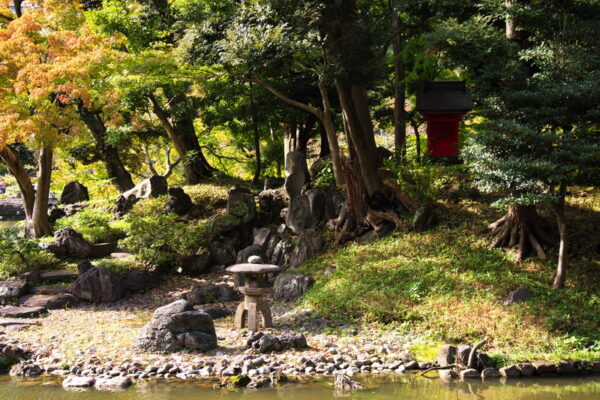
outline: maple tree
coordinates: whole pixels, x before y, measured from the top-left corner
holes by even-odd
[[[54,154],[56,147],[67,141],[70,135],[81,133],[83,126],[75,105],[81,104],[88,109],[94,109],[93,102],[94,98],[90,83],[95,72],[106,60],[110,53],[110,46],[106,46],[107,39],[95,34],[83,24],[83,16],[78,2],[45,1],[38,7],[29,8],[0,29],[0,156],[16,179],[22,194],[27,222],[27,230],[35,236],[44,236],[52,233],[47,213]],[[24,143],[36,150],[38,157],[38,174],[36,188],[14,146],[18,143]],[[103,94],[107,108],[114,93],[108,92]]]

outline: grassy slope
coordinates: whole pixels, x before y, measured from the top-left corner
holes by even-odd
[[[304,303],[328,318],[349,318],[412,330],[434,343],[473,343],[487,336],[492,339],[492,350],[511,361],[539,358],[557,358],[600,359],[600,281],[598,254],[595,248],[599,243],[600,191],[579,191],[570,201],[569,215],[574,224],[573,248],[583,254],[573,258],[568,271],[568,288],[554,291],[549,286],[554,271],[555,256],[543,263],[532,259],[517,264],[513,253],[490,248],[484,234],[486,225],[500,215],[486,204],[470,201],[444,204],[444,220],[433,230],[423,233],[401,232],[367,245],[353,245],[340,249],[334,249],[303,266],[303,270],[314,275],[318,283],[305,297]],[[520,285],[527,285],[535,294],[535,298],[527,302],[506,307],[501,305],[502,298]],[[327,265],[336,266],[335,272],[329,276],[324,273]]]

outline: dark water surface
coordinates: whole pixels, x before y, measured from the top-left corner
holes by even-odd
[[[600,377],[588,378],[554,378],[518,380],[503,383],[499,380],[487,383],[476,382],[443,384],[440,380],[412,377],[414,376],[359,379],[368,389],[348,394],[340,394],[335,392],[330,380],[325,380],[309,383],[300,383],[283,385],[272,389],[245,390],[236,391],[214,390],[209,385],[182,381],[156,382],[142,382],[124,391],[116,392],[104,392],[95,390],[77,391],[66,391],[56,381],[28,380],[0,377],[0,399],[5,400],[218,400],[274,400],[279,399],[292,400],[351,399],[371,400],[414,399],[448,400],[461,399],[512,400],[576,400],[600,399]]]

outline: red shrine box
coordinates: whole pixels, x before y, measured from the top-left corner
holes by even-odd
[[[459,125],[463,115],[472,109],[472,96],[466,88],[465,83],[461,81],[424,81],[417,91],[417,101],[416,110],[422,114],[427,123],[428,155],[432,157],[458,157]]]

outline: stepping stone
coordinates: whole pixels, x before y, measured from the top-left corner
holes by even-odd
[[[37,294],[35,295],[31,295],[23,296],[20,300],[21,306],[30,307],[38,307],[45,308],[50,310],[55,309],[61,309],[67,307],[72,306],[78,303],[78,301],[73,295],[69,294],[63,294],[47,295]]]
[[[12,280],[10,281],[0,281],[0,303],[5,304],[23,295],[27,292],[27,282],[20,280]]]
[[[77,279],[79,273],[65,270],[60,270],[56,271],[46,272],[41,274],[41,279],[44,281],[69,281]]]
[[[47,314],[48,310],[43,307],[27,307],[9,306],[5,306],[0,308],[0,317],[9,318],[34,318],[42,316],[43,314]]]
[[[121,259],[128,258],[133,256],[133,254],[124,252],[114,252],[110,254],[110,257],[116,259]]]
[[[45,294],[49,295],[60,294],[68,294],[69,292],[69,288],[68,286],[60,285],[42,285],[44,286],[39,286],[33,287],[32,292],[34,294]]]
[[[21,326],[40,325],[40,321],[33,319],[20,319],[4,318],[0,318],[0,327]]]

